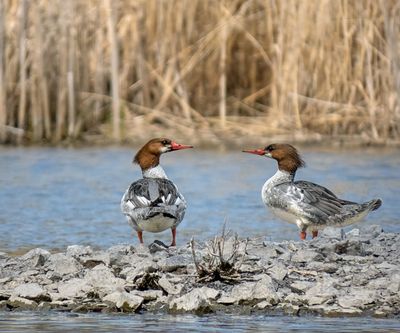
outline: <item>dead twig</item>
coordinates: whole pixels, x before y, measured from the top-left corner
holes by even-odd
[[[202,259],[201,264],[198,260],[196,256],[194,239],[192,238],[190,242],[193,259],[196,269],[198,278],[198,282],[202,282],[221,281],[229,283],[235,283],[242,279],[239,273],[239,269],[244,260],[247,246],[248,240],[243,241],[239,240],[238,236],[230,237],[230,231],[226,232],[226,226],[225,222],[220,236],[215,236],[213,240],[207,246],[207,254]],[[242,246],[244,248],[243,252],[238,252]],[[232,251],[227,255],[226,251]],[[227,245],[229,240],[229,250]]]

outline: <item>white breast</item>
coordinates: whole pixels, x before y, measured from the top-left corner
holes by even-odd
[[[279,218],[290,223],[298,225],[299,218],[295,215],[288,212],[282,209],[272,207],[268,206],[268,207],[273,214]]]
[[[163,216],[164,215],[160,214],[145,220],[139,220],[137,223],[138,227],[142,230],[155,233],[161,232],[172,227],[176,221],[176,219]]]

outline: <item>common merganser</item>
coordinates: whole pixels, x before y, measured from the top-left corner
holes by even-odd
[[[272,144],[263,149],[246,150],[242,151],[267,157],[274,159],[278,162],[278,171],[269,179],[265,183],[261,193],[263,202],[277,216],[289,222],[297,225],[300,230],[300,237],[302,240],[306,239],[307,232],[312,232],[312,238],[317,237],[318,231],[328,226],[339,227],[346,226],[358,222],[363,218],[371,211],[378,209],[383,202],[379,199],[375,199],[361,204],[341,199],[325,187],[306,181],[294,181],[294,179],[297,169],[306,165],[294,147],[288,144]]]
[[[143,244],[143,231],[158,233],[170,228],[172,232],[172,241],[171,246],[176,246],[176,229],[179,224],[183,220],[186,208],[186,201],[173,182],[168,179],[166,174],[159,163],[160,155],[165,153],[194,147],[192,146],[179,144],[166,138],[155,138],[146,143],[137,153],[134,158],[133,162],[139,164],[142,170],[143,178],[132,183],[123,196],[121,200],[121,210],[126,216],[129,224],[136,230],[140,243]]]

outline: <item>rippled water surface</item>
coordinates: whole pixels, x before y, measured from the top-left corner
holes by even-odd
[[[130,183],[141,176],[138,166],[130,164],[135,150],[126,148],[94,148],[72,149],[50,148],[1,148],[0,153],[0,251],[17,251],[38,246],[50,249],[62,249],[71,244],[85,244],[103,248],[119,243],[137,243],[136,237],[120,212],[119,203],[121,196]],[[162,163],[169,177],[176,183],[188,201],[188,209],[184,220],[178,229],[178,245],[187,242],[193,235],[200,240],[214,236],[220,230],[224,220],[228,221],[228,227],[241,236],[261,236],[273,240],[298,239],[298,232],[295,226],[279,221],[264,208],[260,196],[260,191],[264,181],[275,173],[276,161],[238,151],[222,152],[195,150],[189,150],[166,154],[162,158]],[[377,197],[382,198],[384,204],[378,211],[373,212],[362,224],[381,224],[386,231],[400,231],[398,207],[400,198],[399,151],[356,150],[358,151],[345,151],[303,150],[308,167],[298,171],[297,178],[309,180],[328,187],[338,195],[350,200],[364,201]],[[170,242],[170,231],[157,234],[145,234],[145,242],[152,242],[155,238]]]
[[[9,313],[0,312],[0,332],[61,332],[173,332],[177,333],[198,332],[215,332],[219,333],[236,332],[325,332],[337,332],[346,333],[350,332],[379,333],[398,332],[400,328],[400,322],[395,319],[355,318],[343,318],[293,317],[277,316],[271,317],[257,316],[215,315],[205,316],[181,315],[177,316],[169,315],[138,314],[130,315],[113,315],[89,314],[17,312]]]

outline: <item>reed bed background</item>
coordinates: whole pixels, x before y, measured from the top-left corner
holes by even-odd
[[[242,141],[283,137],[299,140],[314,140],[338,138],[388,143],[400,141],[400,0],[365,0],[361,1],[339,0],[238,0],[224,1],[202,0],[66,0],[0,0],[0,141],[15,143],[40,142],[60,142],[78,139],[116,141],[140,139],[162,134],[183,138],[191,138],[191,142]]]

